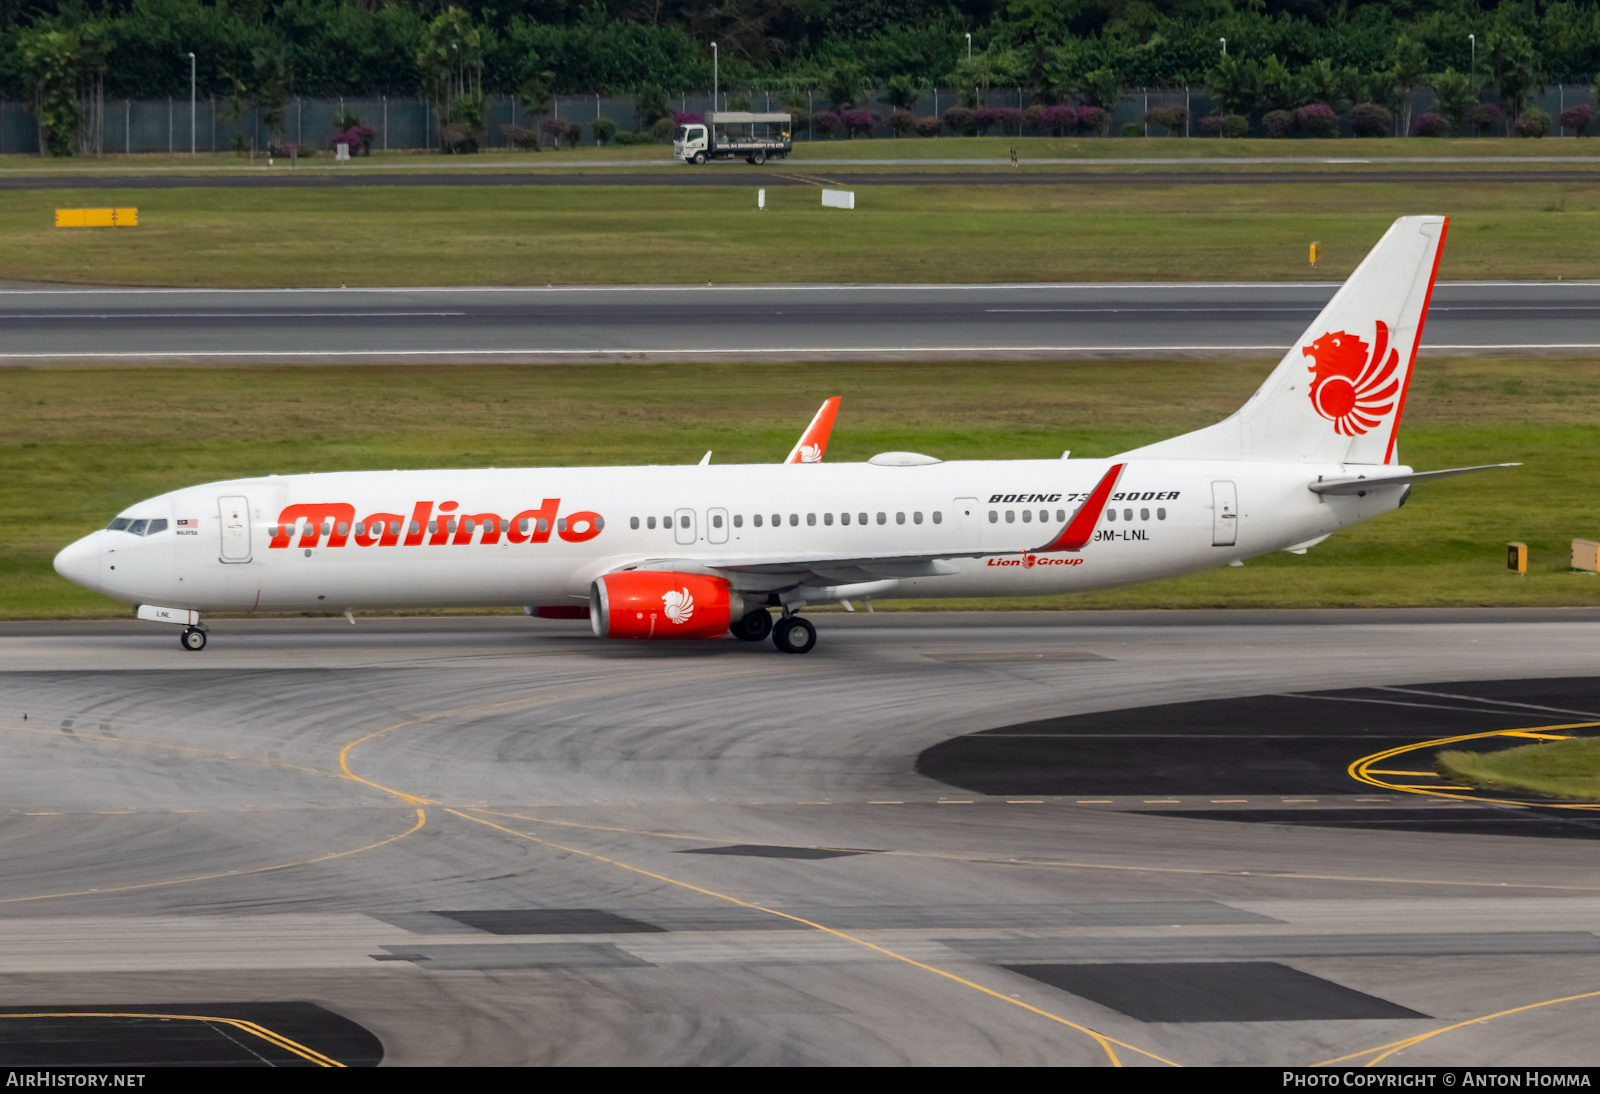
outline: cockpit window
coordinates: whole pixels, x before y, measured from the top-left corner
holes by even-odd
[[[138,520],[120,517],[115,519],[107,526],[107,530],[114,531],[124,531],[133,535],[142,536],[153,535],[167,530],[170,522],[166,519],[148,519]]]

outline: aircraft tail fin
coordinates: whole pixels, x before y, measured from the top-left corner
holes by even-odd
[[[790,464],[822,462],[842,397],[835,396],[826,399],[783,463]]]
[[[1237,413],[1215,425],[1112,457],[1166,459],[1209,459],[1320,463],[1397,464],[1397,434],[1448,226],[1448,217],[1414,216],[1398,218],[1257,391]]]

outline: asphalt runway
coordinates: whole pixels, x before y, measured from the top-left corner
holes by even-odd
[[[1596,612],[824,614],[814,654],[786,658],[766,644],[601,644],[579,624],[508,618],[217,620],[205,653],[182,652],[170,627],[125,622],[0,625],[0,788],[0,1063],[127,1062],[473,1064],[1187,1064],[1593,1065],[1600,1000],[1600,883],[1592,866],[1595,810],[1461,792],[1427,775],[1434,740],[1467,735],[1481,748],[1596,731]]]
[[[973,359],[1004,360],[1112,356],[1281,356],[1339,288],[1333,283],[1081,284],[778,286],[664,286],[265,290],[79,289],[24,287],[0,289],[0,364],[93,360],[132,363],[172,360],[307,363],[589,362],[639,360]],[[1437,285],[1424,339],[1424,353],[1589,353],[1600,348],[1600,281],[1577,282],[1462,282]]]

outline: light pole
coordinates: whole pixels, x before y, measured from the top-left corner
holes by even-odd
[[[1227,56],[1227,52],[1226,47],[1227,41],[1225,37],[1223,37],[1218,39],[1221,44],[1221,52],[1223,57]]]
[[[1476,87],[1475,45],[1475,34],[1469,34],[1470,51],[1471,61],[1469,68],[1471,74],[1472,86]]]
[[[713,94],[711,108],[714,113],[717,109],[718,105],[719,79],[719,59],[717,43],[712,42],[714,73]]]
[[[965,32],[966,43],[967,47],[967,58],[970,62],[972,55],[972,36],[970,32]],[[974,81],[974,97],[977,101],[977,96],[976,81]],[[978,104],[982,105],[981,100],[978,100]]]
[[[192,52],[188,52],[191,64],[191,159],[196,156],[196,141],[195,137],[196,119],[196,55]]]

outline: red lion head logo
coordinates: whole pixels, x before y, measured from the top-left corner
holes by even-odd
[[[1364,434],[1381,423],[1384,416],[1394,407],[1399,381],[1394,375],[1399,359],[1398,349],[1390,349],[1387,325],[1379,319],[1376,324],[1375,346],[1369,356],[1369,346],[1356,336],[1343,331],[1326,333],[1301,349],[1303,354],[1315,362],[1307,368],[1313,375],[1309,396],[1318,414],[1334,423],[1338,434],[1352,437]]]

